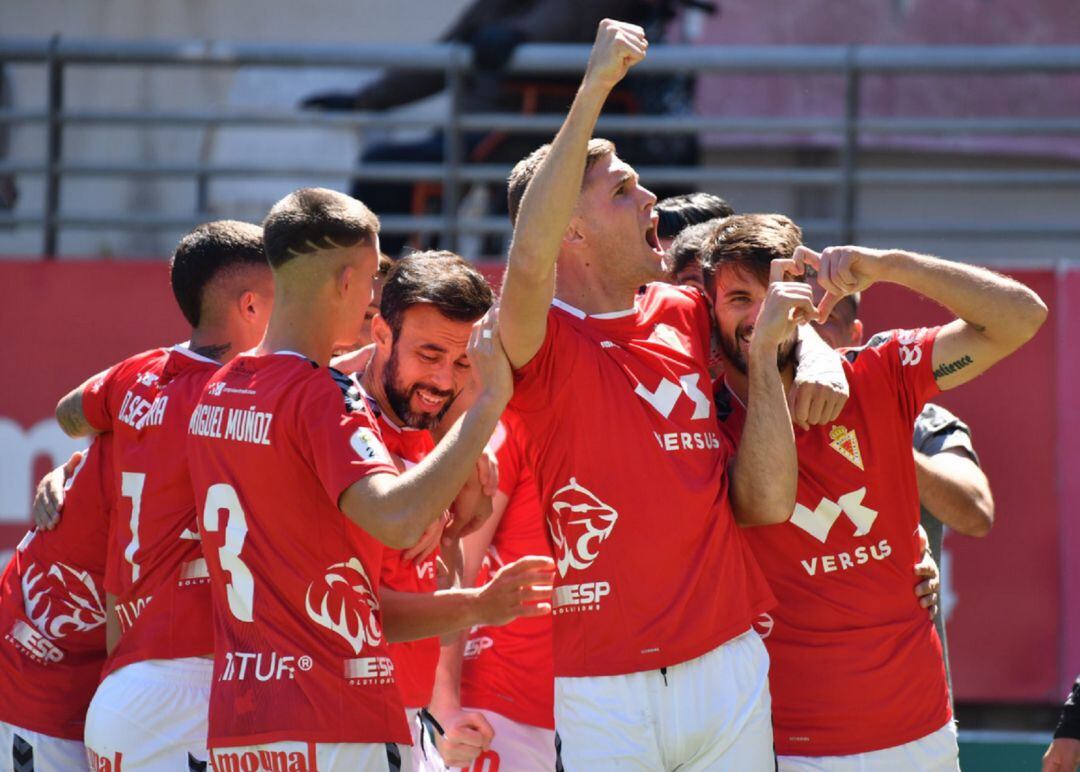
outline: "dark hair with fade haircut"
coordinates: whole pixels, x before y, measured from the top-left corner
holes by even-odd
[[[710,221],[694,224],[682,229],[669,248],[666,261],[669,277],[673,279],[691,263],[700,263],[701,255],[707,241],[713,233],[716,222]]]
[[[780,214],[741,214],[718,220],[705,240],[701,254],[702,267],[708,280],[713,280],[721,268],[728,265],[750,273],[764,284],[768,284],[771,262],[775,259],[790,259],[802,241],[802,230],[789,218]]]
[[[445,316],[456,321],[473,322],[483,316],[494,303],[494,294],[486,279],[463,258],[449,251],[429,251],[414,253],[397,260],[391,268],[384,285],[380,306],[380,314],[390,327],[396,340],[400,332],[405,312],[416,304],[430,304]]]
[[[201,224],[181,239],[170,260],[170,281],[174,296],[184,316],[192,327],[197,327],[202,317],[202,301],[206,288],[214,278],[226,271],[249,267],[268,267],[263,244],[263,229],[256,225],[234,220],[222,220]]]
[[[657,233],[660,238],[674,238],[689,226],[703,223],[713,219],[731,216],[735,211],[726,200],[714,194],[702,192],[696,192],[666,198],[658,202],[654,208],[659,218]]]
[[[508,178],[508,208],[511,222],[515,224],[526,189],[542,163],[547,157],[551,148],[551,144],[545,144],[535,150],[515,165]],[[609,140],[601,138],[592,138],[587,145],[585,173],[602,157],[615,153],[615,144]]]
[[[372,243],[380,228],[378,217],[359,200],[339,192],[323,188],[302,188],[281,199],[271,209],[263,223],[265,251],[270,265],[276,269],[296,257],[324,250],[340,249]]]

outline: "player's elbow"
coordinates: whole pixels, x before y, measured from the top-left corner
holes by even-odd
[[[1045,322],[1048,316],[1048,308],[1040,296],[1029,288],[1022,286],[1022,299],[1016,306],[1008,321],[1007,330],[1013,345],[1018,348],[1033,338]]]
[[[980,538],[987,536],[990,532],[994,524],[995,508],[992,496],[988,491],[978,491],[970,497],[967,515],[964,519],[964,526],[959,531],[965,535]]]

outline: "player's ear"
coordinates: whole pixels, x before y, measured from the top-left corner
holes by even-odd
[[[393,344],[393,332],[390,326],[380,314],[376,314],[372,319],[371,327],[372,339],[379,351],[388,356]]]
[[[862,321],[856,318],[851,325],[851,339],[850,344],[853,348],[861,345],[863,341],[863,336],[864,330]]]
[[[260,300],[252,290],[244,290],[241,294],[237,302],[241,317],[246,321],[250,322],[257,317]]]
[[[575,213],[571,218],[563,237],[563,244],[569,246],[577,246],[584,242],[585,238],[584,233],[584,220]]]

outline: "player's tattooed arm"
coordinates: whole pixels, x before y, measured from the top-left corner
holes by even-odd
[[[555,263],[564,240],[573,229],[573,220],[585,173],[587,148],[602,107],[610,92],[632,66],[643,58],[648,45],[643,28],[606,19],[601,22],[582,83],[563,124],[527,185],[519,204],[503,287],[501,305],[503,309],[502,336],[503,344],[512,366],[517,369],[527,364],[541,347],[546,333],[547,312],[555,291]],[[512,177],[511,199],[516,195]]]
[[[827,344],[810,325],[800,325],[798,329],[798,341],[795,379],[788,396],[788,403],[794,423],[804,429],[834,421],[842,410],[850,394],[848,382],[843,367],[841,356]]]
[[[82,405],[83,392],[90,380],[74,389],[62,398],[56,406],[56,418],[61,428],[69,437],[76,438],[85,437],[99,433],[99,430],[92,426],[86,418]]]
[[[801,246],[795,257],[818,270],[818,282],[828,292],[819,309],[819,319],[825,319],[837,301],[846,294],[860,292],[878,281],[900,284],[943,305],[957,317],[939,331],[933,346],[932,363],[938,387],[950,389],[972,380],[1031,339],[1046,320],[1047,307],[1035,292],[1017,281],[981,267],[899,250],[879,250],[846,246],[828,248],[819,254]]]

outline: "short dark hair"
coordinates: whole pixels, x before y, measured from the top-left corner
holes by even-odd
[[[802,240],[802,230],[789,218],[780,214],[744,214],[731,216],[717,221],[705,241],[701,254],[702,265],[707,277],[713,278],[725,264],[750,272],[763,283],[768,283],[771,265],[773,259],[790,259]]]
[[[669,276],[673,279],[691,263],[700,263],[701,254],[707,240],[713,233],[715,222],[711,221],[694,224],[683,229],[674,240],[669,248],[666,261]]]
[[[515,165],[508,178],[508,209],[511,222],[515,224],[526,189],[542,163],[547,157],[551,148],[551,144],[545,144],[535,150]],[[601,158],[615,153],[615,145],[609,139],[593,138],[587,144],[585,174]]]
[[[183,314],[192,327],[197,327],[202,317],[202,303],[206,287],[218,276],[224,272],[246,267],[268,267],[263,245],[263,231],[259,226],[241,221],[223,220],[200,225],[181,239],[170,260],[170,280],[174,296]]]
[[[377,270],[377,276],[384,279],[388,274],[394,263],[393,259],[384,253],[380,252],[378,257]]]
[[[485,278],[466,261],[456,254],[446,251],[428,251],[414,253],[397,260],[391,268],[384,285],[380,306],[380,314],[390,327],[395,338],[400,332],[404,315],[408,308],[418,304],[432,304],[446,317],[459,321],[474,322],[485,314],[494,302],[494,293]]]
[[[379,221],[375,214],[358,200],[339,192],[323,188],[304,188],[293,192],[273,205],[263,223],[265,251],[272,268],[279,268],[293,258],[323,250],[341,249],[372,242],[379,230]]]
[[[656,203],[655,209],[659,217],[657,232],[660,238],[673,238],[689,226],[702,223],[716,218],[727,217],[735,213],[732,207],[725,199],[710,193],[696,192],[666,198]]]

